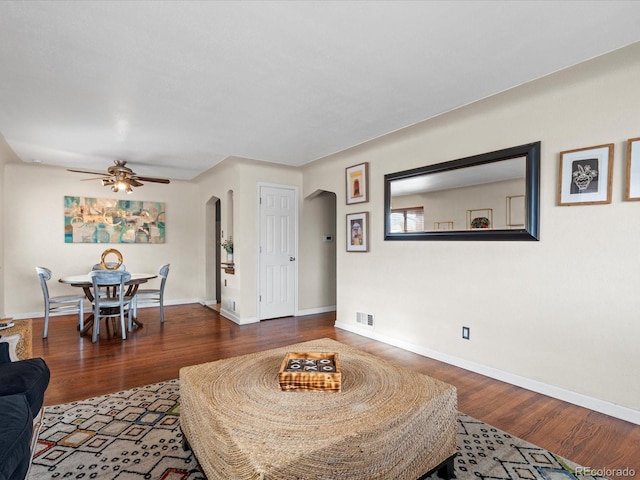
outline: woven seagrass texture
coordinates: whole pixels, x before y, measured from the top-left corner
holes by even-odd
[[[453,386],[395,365],[330,339],[322,339],[258,353],[184,368],[180,370],[181,427],[208,479],[263,479],[267,480],[318,479],[372,480],[377,479],[414,480],[435,467],[456,452],[457,394]],[[342,373],[342,392],[301,392],[281,391],[278,384],[278,373],[284,354],[291,352],[335,352],[339,354]]]
[[[14,326],[0,331],[0,336],[7,336],[17,334],[21,336],[16,346],[16,355],[20,360],[27,359],[32,357],[32,319],[26,319],[20,320],[2,319],[5,321],[13,321]]]

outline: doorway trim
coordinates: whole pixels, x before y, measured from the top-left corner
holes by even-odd
[[[219,198],[213,195],[205,202],[205,296],[204,305],[211,306],[221,302],[220,250],[218,246],[220,241],[221,218],[220,209],[221,202]]]

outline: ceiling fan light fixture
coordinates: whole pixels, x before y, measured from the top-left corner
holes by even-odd
[[[115,165],[108,168],[106,173],[94,171],[67,169],[72,172],[91,174],[97,174],[102,176],[98,178],[103,186],[109,186],[113,192],[120,192],[124,191],[128,194],[132,193],[134,187],[139,187],[143,186],[143,182],[152,182],[164,184],[170,183],[169,179],[154,177],[139,176],[128,167],[126,167],[126,161],[118,160],[114,161]]]
[[[117,191],[126,191],[128,194],[131,189],[131,186],[127,180],[125,179],[121,179],[114,183],[116,184],[114,185]]]

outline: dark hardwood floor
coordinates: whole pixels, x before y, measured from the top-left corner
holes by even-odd
[[[43,318],[33,320],[33,354],[45,358],[53,376],[45,398],[45,405],[64,403],[166,380],[177,378],[181,367],[196,364],[319,338],[331,338],[452,384],[458,388],[459,410],[485,422],[593,469],[631,469],[640,479],[640,426],[613,418],[381,343],[334,327],[335,314],[327,314],[269,320],[255,324],[239,326],[220,316],[217,312],[198,304],[165,307],[165,323],[160,325],[157,308],[139,309],[139,318],[145,325],[131,333],[126,341],[108,337],[103,326],[100,341],[94,345],[89,337],[80,337],[76,329],[77,316],[54,317],[50,320],[49,339],[42,340]],[[611,478],[634,478],[609,473]]]

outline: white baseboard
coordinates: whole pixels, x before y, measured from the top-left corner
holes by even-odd
[[[225,309],[226,308],[221,308],[220,315],[230,320],[239,325],[244,325],[253,323],[257,323],[260,321],[255,317],[248,317],[244,318],[240,317],[233,312]]]
[[[297,316],[301,316],[318,314],[330,312],[334,312],[336,311],[336,307],[334,304],[333,306],[317,307],[316,308],[304,309],[298,310],[295,315]]]
[[[14,314],[10,315],[11,318],[17,320],[24,319],[43,318],[44,314],[43,310],[40,310],[36,312],[30,312]],[[178,305],[196,303],[203,303],[198,299],[186,299],[168,300],[164,302],[164,306],[173,305]],[[73,313],[63,312],[61,313],[53,313],[49,316],[52,317],[66,315],[73,315]],[[85,313],[91,313],[91,304],[87,301],[85,304]],[[154,304],[140,304],[138,308],[154,307]],[[155,307],[157,307],[156,303]]]
[[[640,426],[640,411],[609,402],[534,380],[463,359],[430,349],[382,335],[368,329],[364,329],[357,326],[336,321],[335,327],[400,348],[405,350],[477,373],[554,398],[636,424]]]

